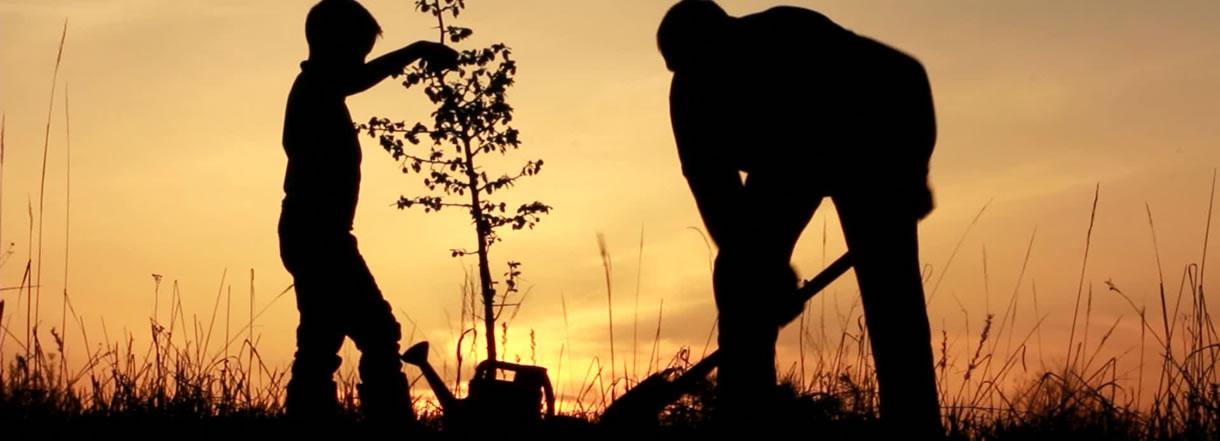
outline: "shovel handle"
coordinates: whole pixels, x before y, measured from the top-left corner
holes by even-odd
[[[813,278],[806,281],[798,290],[798,294],[804,302],[811,299],[844,274],[848,270],[852,268],[853,264],[851,253],[847,252],[833,262]]]
[[[853,264],[850,252],[846,252],[814,277],[806,281],[798,290],[798,295],[804,303],[811,299],[852,268]],[[701,378],[706,376],[712,368],[718,366],[720,355],[718,349],[711,353],[675,381],[685,384],[690,382],[694,378]]]

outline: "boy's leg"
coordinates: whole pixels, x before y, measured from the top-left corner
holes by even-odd
[[[390,306],[384,299],[364,260],[357,250],[355,237],[350,237],[350,247],[345,255],[343,279],[346,283],[345,290],[348,294],[347,331],[361,353],[359,372],[362,383],[359,387],[362,409],[367,417],[383,421],[413,421],[415,417],[400,356],[401,326],[394,317]]]
[[[881,418],[889,429],[910,439],[935,439],[943,436],[933,363],[930,329],[925,304],[918,254],[917,219],[907,211],[909,201],[891,194],[870,193],[835,196],[834,201],[840,217],[846,241],[853,258],[876,367],[881,407]]]
[[[771,415],[776,383],[775,346],[779,331],[778,318],[782,315],[781,308],[792,307],[790,295],[794,295],[797,280],[789,262],[796,242],[820,202],[820,196],[792,194],[793,187],[777,174],[757,172],[750,175],[745,185],[747,206],[742,206],[742,231],[738,231],[740,247],[721,249],[717,257],[713,280],[716,302],[719,312],[719,349],[722,357],[717,376],[720,407],[727,423],[735,426],[756,427]]]
[[[285,407],[289,414],[309,418],[336,416],[339,410],[333,373],[340,367],[341,359],[337,354],[343,342],[344,334],[339,317],[335,317],[333,311],[333,290],[316,271],[299,271],[300,277],[294,277],[296,297],[300,320],[297,330],[297,348],[292,366],[292,376],[287,386]]]

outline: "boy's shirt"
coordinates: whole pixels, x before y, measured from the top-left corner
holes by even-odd
[[[351,230],[358,198],[360,179],[361,150],[356,130],[345,102],[346,94],[336,85],[341,84],[329,73],[313,67],[304,61],[289,95],[284,125],[283,145],[288,161],[284,184],[285,195],[281,219],[287,226],[313,230],[346,232]]]

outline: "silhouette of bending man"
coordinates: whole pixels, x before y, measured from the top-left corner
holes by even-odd
[[[719,342],[722,358],[718,378],[721,407],[729,424],[757,424],[767,415],[776,381],[775,345],[780,325],[799,314],[803,305],[794,299],[797,279],[789,261],[797,240],[825,196],[834,201],[857,274],[879,382],[882,419],[888,428],[916,439],[941,436],[941,427],[928,324],[918,258],[917,224],[934,206],[927,182],[928,165],[937,132],[929,83],[920,63],[908,55],[842,28],[816,11],[792,7],[778,7],[744,17],[732,17],[711,0],[683,0],[671,8],[660,25],[657,45],[673,75],[670,93],[671,120],[683,172],[708,231],[718,247],[713,283],[719,314]]]
[[[358,368],[362,384],[358,386],[363,412],[371,421],[414,421],[414,416],[398,354],[401,331],[359,251],[351,230],[359,192],[361,147],[345,99],[403,71],[407,65],[421,59],[437,68],[453,67],[457,54],[439,43],[417,42],[365,63],[381,30],[373,16],[355,0],[323,0],[310,10],[305,24],[310,58],[304,62],[290,92],[284,124],[283,146],[288,158],[281,215],[278,228],[282,261],[294,278],[299,320],[297,344],[285,405],[288,414],[308,418],[338,415],[338,405],[333,375],[342,362],[337,354],[345,338],[350,336],[362,353]]]

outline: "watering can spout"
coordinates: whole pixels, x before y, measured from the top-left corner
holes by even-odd
[[[424,341],[414,345],[409,348],[402,354],[401,359],[404,362],[419,367],[423,373],[424,377],[436,396],[442,408],[446,410],[450,410],[455,409],[458,405],[458,400],[454,395],[447,387],[439,375],[427,360],[428,353],[430,347],[428,341]]]

